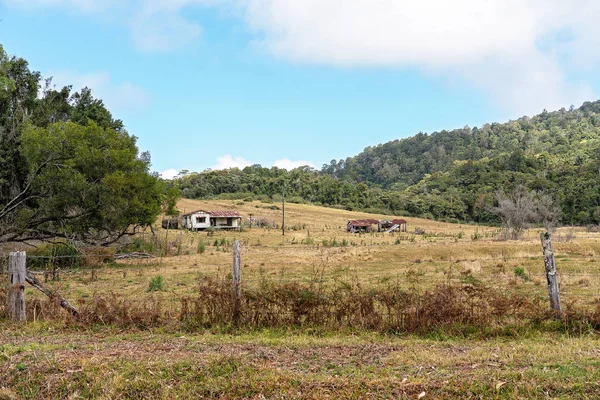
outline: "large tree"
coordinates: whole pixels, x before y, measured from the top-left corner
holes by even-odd
[[[55,90],[48,79],[40,97],[38,96],[40,73],[30,71],[26,60],[7,56],[0,45],[0,242],[38,240],[65,238],[95,244],[110,244],[124,235],[134,233],[138,227],[149,225],[154,222],[159,213],[164,189],[158,178],[149,173],[150,162],[148,153],[138,154],[135,137],[128,134],[120,120],[115,120],[100,100],[93,98],[89,89],[71,95],[71,87]]]
[[[23,189],[0,210],[0,242],[61,238],[78,240],[94,244],[109,244],[127,234],[134,233],[138,227],[151,225],[159,214],[163,189],[159,180],[148,172],[149,162],[138,156],[135,138],[125,133],[99,127],[93,123],[83,126],[70,122],[53,124],[46,128],[30,127],[25,128],[21,138],[20,151],[28,167],[27,176]]]

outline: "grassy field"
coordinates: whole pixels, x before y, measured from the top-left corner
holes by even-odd
[[[156,293],[167,300],[196,293],[197,278],[204,276],[225,276],[231,272],[231,245],[234,240],[241,240],[243,284],[251,288],[266,279],[282,282],[308,282],[317,278],[325,283],[338,279],[355,280],[364,285],[374,285],[391,282],[404,286],[424,289],[449,281],[464,281],[466,276],[499,287],[509,286],[525,293],[545,295],[545,276],[538,229],[531,229],[522,241],[499,241],[500,228],[445,223],[409,217],[409,232],[392,234],[377,233],[353,234],[344,231],[348,219],[390,217],[358,213],[305,205],[287,204],[286,223],[289,229],[283,237],[280,229],[245,228],[243,232],[217,232],[209,237],[206,232],[168,231],[168,242],[172,245],[168,256],[144,260],[130,260],[95,271],[96,279],[91,279],[91,270],[82,270],[75,273],[64,273],[61,282],[50,282],[69,298],[75,299],[110,292],[131,296],[145,293],[152,276],[163,275],[165,292]],[[554,243],[562,295],[565,301],[593,301],[600,293],[600,233],[587,233],[584,228],[562,228],[555,234]],[[281,211],[268,209],[274,205],[256,202],[208,201],[181,200],[179,207],[183,210],[208,209],[236,209],[245,216],[264,217],[280,223]],[[156,234],[160,241],[165,242],[165,231],[157,226]],[[414,235],[415,228],[425,229],[425,235]],[[141,236],[142,240],[152,241],[150,234]],[[198,251],[200,242],[205,250]]]
[[[168,244],[168,254],[145,260],[128,260],[99,267],[62,271],[60,280],[46,282],[78,307],[84,307],[99,295],[129,303],[129,309],[148,314],[154,311],[148,299],[160,303],[163,323],[126,326],[99,319],[88,325],[49,316],[62,310],[40,307],[25,328],[0,321],[0,398],[380,398],[428,398],[597,398],[600,394],[598,374],[600,339],[591,325],[568,330],[558,321],[547,320],[495,329],[432,331],[418,335],[349,326],[335,330],[328,326],[284,326],[261,328],[199,325],[192,329],[180,324],[181,298],[202,296],[198,283],[207,277],[226,283],[231,270],[231,245],[235,239],[242,243],[243,288],[259,293],[265,282],[280,285],[300,283],[309,287],[328,288],[346,284],[366,294],[391,287],[422,294],[442,285],[458,285],[469,290],[483,286],[509,298],[521,295],[546,307],[546,285],[538,230],[532,228],[520,242],[499,241],[499,228],[444,223],[408,217],[408,232],[392,234],[374,233],[357,235],[344,232],[348,219],[391,218],[305,205],[287,204],[285,237],[279,229],[245,228],[243,232],[189,232],[156,228],[157,241],[151,234],[142,235],[130,246],[148,250]],[[600,235],[581,228],[560,228],[554,236],[561,295],[566,307],[593,312],[600,296]],[[272,205],[257,202],[181,200],[179,206],[183,211],[236,209],[244,215],[280,223],[281,212]],[[148,294],[152,279],[161,276],[160,290]],[[32,288],[26,289],[29,302],[43,299]],[[422,235],[414,234],[416,227],[426,231]],[[149,308],[136,309],[136,301]]]

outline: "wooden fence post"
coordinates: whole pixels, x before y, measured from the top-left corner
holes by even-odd
[[[11,252],[9,255],[9,264],[8,268],[9,282],[8,305],[8,310],[9,318],[14,321],[26,321],[25,293],[26,273],[26,252]]]
[[[239,326],[239,321],[241,313],[241,300],[242,296],[241,279],[241,264],[240,245],[240,241],[236,240],[233,244],[233,275],[232,273],[233,293],[234,300],[233,307],[233,323],[235,327]]]
[[[545,268],[548,286],[548,291],[551,307],[554,312],[554,317],[558,318],[562,317],[562,313],[557,276],[556,266],[554,257],[554,253],[551,236],[550,232],[540,233],[542,247],[544,258]]]

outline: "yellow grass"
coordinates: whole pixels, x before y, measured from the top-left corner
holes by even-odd
[[[347,233],[345,227],[348,220],[364,218],[390,219],[390,216],[368,214],[306,205],[286,204],[286,224],[289,228],[305,226],[301,230],[286,230],[284,237],[278,229],[245,228],[243,232],[216,232],[212,237],[205,232],[169,230],[168,241],[173,245],[170,255],[149,260],[121,261],[117,267],[102,268],[97,271],[98,280],[93,280],[89,270],[72,274],[64,273],[62,281],[51,283],[73,301],[100,293],[112,292],[132,297],[145,294],[151,276],[162,275],[165,281],[165,291],[156,295],[177,304],[179,297],[195,294],[197,278],[207,275],[225,277],[231,272],[231,242],[239,239],[242,244],[243,285],[251,287],[264,280],[332,283],[337,280],[373,285],[394,283],[409,288],[427,289],[444,282],[470,282],[474,279],[497,287],[509,287],[520,292],[545,296],[545,279],[538,230],[531,229],[521,241],[499,241],[499,228],[447,223],[408,217],[408,232],[391,234],[378,233],[360,234]],[[600,233],[586,233],[583,229],[561,228],[555,235],[555,247],[563,300],[591,303],[599,293],[597,289],[600,285]],[[264,217],[280,223],[281,211],[269,209],[272,204],[235,201],[198,201],[185,199],[179,202],[179,208],[186,213],[197,209],[216,210],[238,210],[243,216]],[[157,237],[164,241],[167,233],[157,225],[155,229]],[[568,243],[557,241],[572,231],[576,237]],[[515,276],[516,267],[524,267],[526,278]],[[204,241],[206,249],[202,255],[197,252],[199,241]],[[414,235],[416,227],[425,229],[425,235]],[[229,245],[213,246],[215,241],[225,240]],[[323,241],[339,243],[334,247],[323,246]],[[142,237],[151,238],[149,232]]]
[[[534,331],[484,339],[432,339],[360,332],[352,333],[269,329],[235,333],[169,331],[160,327],[144,331],[121,332],[117,327],[97,327],[87,332],[62,327],[60,322],[42,321],[21,327],[5,322],[0,329],[0,394],[0,398],[419,398],[422,392],[429,398],[597,398],[600,391],[598,369],[598,335],[574,336]],[[97,294],[116,293],[129,299],[146,298],[149,280],[158,274],[164,277],[164,291],[155,293],[175,321],[182,296],[197,295],[197,278],[208,275],[225,277],[231,270],[231,246],[213,246],[214,241],[242,241],[243,285],[250,287],[265,279],[280,281],[317,281],[327,284],[340,280],[368,285],[397,284],[408,288],[429,289],[442,282],[484,282],[489,285],[546,298],[546,287],[538,230],[532,228],[521,241],[500,241],[498,228],[443,223],[408,217],[409,232],[397,234],[351,234],[344,231],[348,219],[389,217],[304,205],[287,204],[287,226],[305,228],[285,231],[253,228],[242,232],[218,232],[209,237],[206,232],[168,231],[168,241],[175,244],[169,255],[148,260],[130,260],[97,268],[97,280],[89,269],[62,273],[60,281],[46,283],[60,290],[74,305]],[[592,305],[600,288],[600,234],[563,227],[554,235],[562,301]],[[179,208],[187,212],[199,209],[216,210],[231,209],[280,222],[280,211],[266,208],[272,204],[221,201],[180,201]],[[156,224],[156,236],[164,241],[166,232]],[[199,240],[207,244],[204,254],[197,253]],[[28,299],[40,296],[34,289],[27,288]],[[416,226],[425,230],[425,235],[413,235]],[[525,277],[514,274],[517,267],[525,269]],[[339,246],[323,246],[335,240]],[[576,237],[565,242],[568,233]]]

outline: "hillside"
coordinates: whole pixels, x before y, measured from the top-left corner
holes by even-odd
[[[562,161],[581,164],[596,156],[600,137],[600,101],[586,103],[577,109],[549,112],[545,111],[532,117],[525,117],[505,123],[493,123],[473,128],[466,127],[449,131],[445,130],[428,134],[420,133],[412,137],[367,148],[357,156],[324,167],[323,171],[337,176],[387,188],[404,188],[417,183],[427,174],[451,170],[456,160],[471,160],[494,159],[504,154],[506,168],[521,169],[522,157],[535,156],[544,156],[556,161]],[[514,154],[512,158],[505,155]]]
[[[320,171],[305,167],[290,171],[256,165],[241,170],[209,171],[189,174],[176,180],[186,198],[255,199],[265,201],[278,200],[284,183],[290,202],[305,202],[338,208],[389,214],[401,214],[452,221],[466,221],[488,223],[497,223],[499,219],[489,211],[494,204],[494,195],[497,190],[511,191],[516,185],[523,185],[535,191],[548,193],[561,208],[561,218],[564,224],[600,224],[600,182],[598,175],[600,152],[600,101],[587,103],[576,109],[543,112],[531,118],[527,117],[501,124],[495,123],[476,128],[465,128],[428,134],[420,133],[412,137],[367,148],[359,155],[325,165]]]

